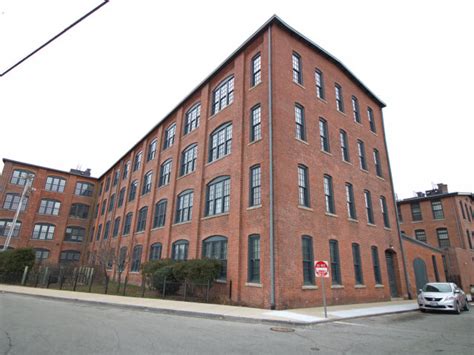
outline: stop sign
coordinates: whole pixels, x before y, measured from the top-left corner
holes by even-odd
[[[314,265],[315,273],[316,277],[321,277],[328,278],[329,276],[329,269],[328,262],[326,261],[314,261]]]

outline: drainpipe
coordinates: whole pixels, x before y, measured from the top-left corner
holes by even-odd
[[[413,299],[410,288],[410,285],[408,275],[406,258],[403,245],[403,242],[400,229],[400,225],[398,215],[398,211],[393,182],[391,167],[389,156],[386,136],[385,132],[383,114],[381,109],[381,116],[382,128],[387,159],[389,178],[390,178],[391,186],[392,197],[394,202],[394,212],[396,218],[397,230],[400,247],[401,254],[402,258],[403,268],[405,279],[405,284],[407,289],[408,299]]]
[[[270,254],[270,308],[275,310],[275,270],[274,241],[274,192],[273,169],[273,138],[272,115],[272,42],[271,25],[269,25],[268,32],[268,114],[269,136],[269,192],[270,190],[269,199],[269,232]]]

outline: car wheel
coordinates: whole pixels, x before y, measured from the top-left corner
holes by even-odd
[[[460,303],[456,302],[455,309],[454,308],[455,313],[459,315],[461,313],[461,309],[459,304]]]
[[[465,311],[469,311],[470,309],[469,303],[466,299],[465,305],[463,309]]]
[[[420,311],[423,313],[427,312],[426,311],[426,309],[422,308],[420,308]]]

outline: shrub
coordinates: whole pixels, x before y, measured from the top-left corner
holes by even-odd
[[[35,256],[34,252],[32,248],[19,248],[21,249],[8,250],[0,253],[0,274],[3,274],[5,276],[13,274],[19,274],[23,272],[26,265],[31,269],[34,264],[35,260]]]

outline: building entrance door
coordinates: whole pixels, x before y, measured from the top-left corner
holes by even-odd
[[[386,250],[385,253],[387,268],[388,277],[391,296],[392,297],[394,298],[399,296],[397,286],[395,268],[395,263],[394,259],[395,255],[394,251]]]
[[[416,287],[417,291],[423,287],[428,281],[426,266],[425,262],[421,259],[420,258],[416,258],[413,263],[414,270],[416,283]]]

